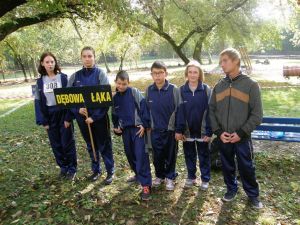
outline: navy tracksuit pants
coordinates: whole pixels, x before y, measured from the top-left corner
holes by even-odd
[[[197,155],[199,159],[199,165],[201,173],[201,180],[204,182],[209,182],[210,180],[210,155],[208,143],[207,142],[189,141],[185,141],[187,142],[183,142],[183,145],[185,160],[188,172],[188,179],[196,179],[196,173],[197,169],[196,165],[197,161]]]
[[[176,140],[175,139],[175,132],[173,131],[164,131],[152,130],[151,133],[151,140],[153,152],[153,162],[154,164],[156,177],[163,179],[166,178],[174,180],[176,178],[177,174],[175,170],[176,166],[176,161],[178,149],[178,144]]]
[[[143,186],[151,186],[152,184],[151,171],[150,166],[149,155],[145,148],[145,142],[144,137],[139,137],[136,133],[138,132],[139,128],[135,127],[127,127],[123,129],[122,136],[126,156],[131,168],[134,172],[139,183]]]
[[[51,106],[53,107],[48,107],[49,115],[49,130],[47,131],[50,143],[57,163],[60,168],[62,173],[67,173],[72,174],[76,173],[77,167],[77,158],[76,153],[75,140],[73,134],[73,124],[68,128],[64,128],[64,122],[63,111],[55,106]]]
[[[222,169],[224,177],[224,181],[227,187],[227,191],[237,192],[238,188],[236,175],[235,156],[236,156],[238,167],[239,172],[244,189],[248,197],[258,197],[259,193],[259,188],[258,184],[256,180],[255,171],[255,167],[252,160],[253,158],[253,148],[251,140],[239,143],[226,143],[220,142],[220,152],[222,165]]]
[[[102,156],[106,170],[108,174],[114,174],[114,162],[112,148],[112,144],[110,132],[110,126],[109,122],[108,115],[106,115],[101,119],[96,121],[91,124],[91,128],[93,137],[97,161],[94,160],[94,157],[90,137],[88,127],[85,121],[85,117],[80,115],[76,115],[76,119],[80,129],[82,135],[86,143],[88,152],[90,156],[91,160],[91,168],[94,173],[101,173],[102,171],[100,164],[100,154]]]

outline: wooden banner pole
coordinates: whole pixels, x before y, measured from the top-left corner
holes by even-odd
[[[87,126],[88,124],[88,128],[91,142],[92,148],[94,159],[96,162],[97,160],[96,153],[94,143],[92,132],[91,127],[91,126],[88,122]],[[86,107],[86,111],[87,115],[86,113],[86,118],[90,117],[88,115],[88,111]]]

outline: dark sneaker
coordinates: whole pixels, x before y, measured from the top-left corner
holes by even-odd
[[[229,202],[233,200],[235,198],[237,193],[235,192],[226,192],[222,199],[224,202]]]
[[[263,205],[261,201],[256,197],[253,197],[249,198],[250,203],[253,208],[258,209],[262,209],[263,207]]]
[[[88,179],[93,182],[97,181],[100,177],[101,175],[101,173],[92,173],[94,174],[90,175]]]
[[[142,200],[145,201],[149,201],[150,199],[150,191],[151,193],[150,188],[149,186],[144,186],[142,190],[141,197]]]
[[[110,185],[112,183],[113,179],[113,174],[108,174],[104,181],[105,186],[106,185]]]
[[[133,183],[137,182],[137,180],[136,176],[131,176],[133,177],[129,177],[127,180],[128,183]]]
[[[67,174],[66,177],[66,179],[71,181],[74,182],[76,178],[76,173],[70,173],[72,174]]]

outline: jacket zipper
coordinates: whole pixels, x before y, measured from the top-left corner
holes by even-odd
[[[230,79],[230,85],[229,86],[230,90],[229,97],[228,112],[227,117],[227,132],[229,132],[229,116],[231,101],[231,93],[232,83],[232,79]]]

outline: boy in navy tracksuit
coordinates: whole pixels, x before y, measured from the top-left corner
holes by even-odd
[[[204,75],[200,65],[197,61],[192,61],[186,66],[185,74],[187,81],[184,85],[180,87],[182,102],[179,107],[176,124],[176,138],[183,141],[183,145],[185,160],[188,172],[188,176],[184,187],[190,187],[196,184],[196,168],[197,156],[198,154],[201,174],[201,190],[207,190],[210,179],[210,162],[209,143],[212,133],[208,112],[208,104],[211,93],[210,87],[203,83]]]
[[[113,98],[113,103],[112,118],[114,126],[114,132],[122,136],[126,156],[128,160],[129,164],[135,175],[134,177],[129,179],[128,182],[138,181],[141,185],[143,189],[141,195],[142,200],[149,200],[150,196],[151,183],[152,183],[149,155],[145,148],[144,134],[145,128],[150,127],[150,119],[149,114],[144,97],[142,95],[137,88],[128,87],[129,83],[129,77],[126,71],[119,71],[116,77],[116,93]]]
[[[71,121],[75,117],[80,129],[82,135],[86,143],[89,154],[92,162],[91,165],[93,174],[89,177],[91,181],[96,181],[101,175],[100,159],[99,154],[101,153],[105,166],[107,174],[104,184],[109,184],[112,182],[114,171],[114,162],[112,150],[112,145],[110,131],[110,126],[108,114],[109,107],[104,107],[102,108],[93,109],[79,108],[75,108],[71,109],[70,113],[66,119],[66,121]],[[104,71],[95,66],[95,56],[94,49],[90,47],[86,47],[82,49],[81,56],[84,66],[83,68],[72,75],[69,80],[68,87],[92,86],[97,85],[106,85],[110,83]],[[87,124],[90,124],[93,136],[97,160],[96,162],[94,158]]]
[[[160,185],[166,179],[166,190],[174,191],[174,181],[177,175],[175,171],[177,154],[177,142],[175,139],[175,121],[177,109],[180,103],[180,93],[177,87],[166,80],[167,72],[166,66],[163,62],[157,61],[151,65],[151,73],[154,83],[147,88],[145,96],[150,113],[151,123],[151,141],[153,152],[153,156],[156,178],[153,182],[153,186],[156,187]]]
[[[38,70],[41,76],[37,81],[35,95],[35,107],[36,123],[42,126],[46,129],[55,158],[57,163],[60,168],[60,173],[59,178],[66,178],[72,180],[75,178],[77,167],[77,163],[75,143],[73,132],[73,128],[69,123],[66,127],[64,123],[65,110],[58,108],[56,105],[53,89],[67,86],[67,75],[61,73],[55,57],[52,53],[48,52],[41,55],[40,64]]]

